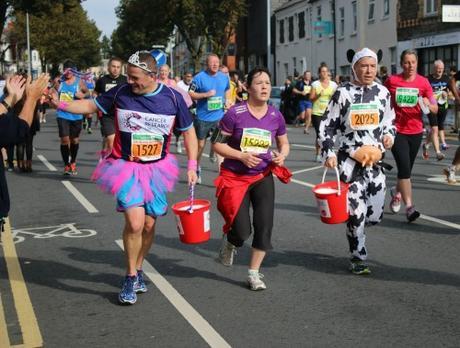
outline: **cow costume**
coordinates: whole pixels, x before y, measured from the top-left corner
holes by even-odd
[[[348,59],[352,66],[354,80],[337,89],[330,102],[322,118],[318,143],[321,147],[321,154],[324,161],[336,156],[340,174],[341,180],[350,184],[348,196],[349,219],[347,223],[347,235],[351,256],[351,269],[353,273],[360,274],[371,273],[364,261],[367,257],[364,226],[378,224],[382,220],[386,187],[384,169],[385,164],[378,160],[386,152],[383,140],[385,136],[389,137],[388,141],[392,144],[395,134],[394,122],[395,114],[390,102],[390,93],[384,86],[373,81],[369,85],[360,82],[355,71],[355,64],[364,57],[370,57],[375,59],[375,63],[381,59],[381,50],[378,55],[369,49],[365,48],[355,53],[352,49],[347,52]],[[338,150],[336,155],[333,148],[338,131],[340,132],[338,140]],[[382,154],[373,157],[372,153]],[[367,160],[363,161],[363,154]]]

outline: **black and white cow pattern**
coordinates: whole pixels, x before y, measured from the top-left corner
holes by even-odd
[[[339,151],[338,164],[342,181],[349,183],[348,203],[350,216],[347,225],[347,235],[351,256],[364,260],[368,257],[365,242],[364,226],[378,224],[383,216],[384,203],[386,188],[384,170],[379,166],[364,168],[351,157],[362,145],[375,145],[384,153],[383,136],[387,135],[394,139],[395,133],[394,121],[395,114],[390,101],[390,93],[383,85],[375,83],[369,86],[362,87],[352,83],[348,83],[342,87],[338,88],[331,100],[320,124],[318,142],[321,147],[321,153],[324,160],[331,156],[335,156],[334,147],[338,132],[340,132],[338,143]],[[351,128],[350,119],[351,105],[370,103],[378,105],[379,122],[378,126],[370,130],[356,130]]]

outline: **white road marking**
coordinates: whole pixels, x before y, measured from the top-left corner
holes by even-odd
[[[71,182],[67,181],[61,181],[64,185],[82,205],[89,213],[97,213],[99,212],[82,194],[73,186]]]
[[[308,168],[300,170],[294,171],[292,173],[293,175],[305,172],[312,171],[317,169],[324,168],[324,166],[316,166],[314,167]]]
[[[315,149],[315,146],[310,145],[296,144],[290,144],[291,146],[298,147],[313,149]]]
[[[436,175],[438,176],[431,177],[426,180],[432,182],[440,183],[451,186],[460,186],[460,176],[456,176],[457,182],[457,183],[452,184],[448,184],[445,175]]]
[[[427,215],[421,214],[419,219],[422,219],[436,223],[446,226],[456,229],[460,230],[460,225],[455,223],[433,217]],[[291,178],[291,181],[297,184],[304,186],[313,188],[316,185],[306,182]]]
[[[199,334],[207,343],[211,347],[231,347],[224,339],[183,297],[151,264],[144,260],[143,269],[145,274],[153,283],[158,289]],[[124,249],[122,240],[115,240],[121,249]]]
[[[56,167],[55,167],[42,155],[37,155],[37,158],[41,160],[46,167],[51,171],[57,171]]]

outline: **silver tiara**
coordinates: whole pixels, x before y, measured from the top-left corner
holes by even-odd
[[[145,52],[150,53],[147,51],[137,51],[129,57],[128,62],[128,63],[137,67],[141,69],[150,73],[153,73],[153,71],[148,68],[148,65],[144,62],[140,62],[139,57],[139,53],[143,53]]]

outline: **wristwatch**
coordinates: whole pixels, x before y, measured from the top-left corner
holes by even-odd
[[[2,100],[1,103],[7,110],[8,113],[11,109],[11,106],[5,101],[7,100]]]

